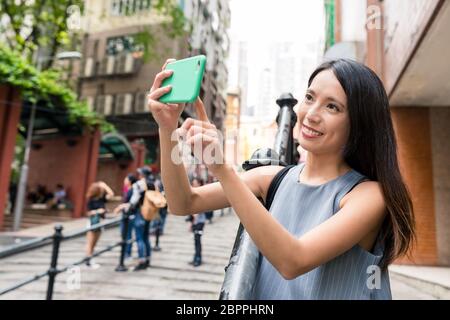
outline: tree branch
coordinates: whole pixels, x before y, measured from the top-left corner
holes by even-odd
[[[64,23],[66,23],[68,15],[67,8],[71,5],[73,4],[73,0],[70,0],[66,6],[65,7],[63,18],[63,24],[57,23],[57,28],[55,34],[58,35],[62,30],[63,32],[63,27]],[[54,57],[61,44],[60,42],[59,44],[58,36],[55,36],[53,39],[49,56]],[[51,66],[52,62],[52,60],[48,60],[45,64],[45,68],[43,70],[47,69]],[[54,13],[56,16],[56,11],[57,9],[54,1],[51,2],[53,7]]]
[[[14,39],[16,39],[16,37],[19,33],[20,35],[20,27],[19,29],[15,28],[13,17],[11,10],[11,8],[7,0],[5,0],[3,4],[4,12],[9,18],[10,25],[14,34]],[[8,42],[10,45],[11,47],[11,43],[9,37],[7,36],[7,32],[5,32],[5,36],[8,40]],[[15,5],[13,4],[12,4],[13,6]]]
[[[35,19],[34,23],[32,25],[32,30],[31,32],[25,40],[25,42],[31,41],[33,43],[37,43],[37,40],[39,36],[39,30],[38,26],[39,26],[41,21],[40,16],[40,14],[45,5],[47,1],[46,0],[45,0],[38,1],[39,5],[34,9],[33,16]]]

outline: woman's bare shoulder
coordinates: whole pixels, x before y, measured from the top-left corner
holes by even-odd
[[[263,166],[252,169],[245,172],[241,174],[242,179],[246,180],[257,185],[259,196],[265,200],[266,198],[267,192],[271,182],[276,174],[284,168],[283,166],[272,165],[270,166]]]
[[[366,199],[367,201],[375,203],[384,204],[384,200],[383,191],[380,183],[376,181],[367,180],[358,184],[348,193],[341,199],[340,206],[342,208],[348,200],[353,198],[362,197]]]

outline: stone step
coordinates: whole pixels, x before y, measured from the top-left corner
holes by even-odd
[[[390,265],[389,270],[390,276],[392,280],[396,280],[416,289],[437,299],[443,299],[447,300],[450,299],[450,268],[418,266],[394,265]]]

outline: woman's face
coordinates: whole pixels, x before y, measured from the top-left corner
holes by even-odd
[[[300,131],[298,136],[299,142],[302,148],[315,154],[340,153],[347,142],[350,128],[346,94],[334,74],[332,70],[325,70],[316,75],[307,91],[303,100],[297,111],[298,121]]]

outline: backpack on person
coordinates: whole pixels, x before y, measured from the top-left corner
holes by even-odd
[[[167,201],[163,194],[159,191],[159,187],[155,190],[151,190],[148,188],[144,191],[142,204],[140,208],[142,216],[146,221],[150,221],[155,220],[159,218],[159,209],[167,206]]]

